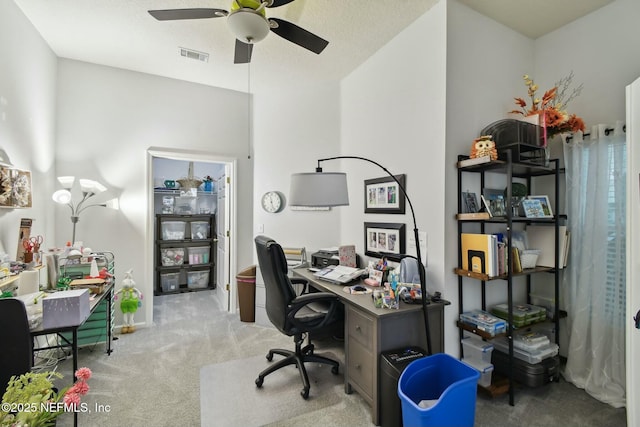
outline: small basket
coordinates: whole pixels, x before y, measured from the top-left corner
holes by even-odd
[[[537,261],[541,251],[538,249],[526,249],[521,251],[520,255],[520,259],[521,265],[523,269],[528,269],[535,268]]]

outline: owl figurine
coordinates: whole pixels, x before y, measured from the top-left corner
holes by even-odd
[[[492,139],[492,135],[485,135],[474,139],[471,149],[470,158],[474,158],[486,156],[490,156],[490,160],[496,160],[498,156],[494,141]]]

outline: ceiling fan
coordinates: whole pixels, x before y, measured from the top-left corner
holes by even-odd
[[[147,11],[159,21],[227,17],[229,28],[236,37],[234,63],[250,63],[253,44],[264,39],[271,31],[283,38],[317,54],[321,53],[328,44],[326,40],[290,22],[280,19],[266,17],[265,8],[279,7],[290,3],[295,0],[233,0],[230,10],[211,8],[201,8],[154,10]]]

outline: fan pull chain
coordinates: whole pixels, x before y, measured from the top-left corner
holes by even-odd
[[[251,91],[251,64],[252,63],[248,62],[248,79],[247,88],[248,86],[247,92],[248,122],[248,159],[251,159],[251,142],[252,138],[251,127],[252,112]]]

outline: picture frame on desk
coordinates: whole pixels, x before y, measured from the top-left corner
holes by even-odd
[[[405,235],[405,224],[401,223],[382,223],[364,222],[365,255],[378,258],[385,257],[391,260],[401,260],[401,255],[405,253],[406,246]]]
[[[538,217],[545,218],[553,218],[553,212],[552,210],[550,201],[547,195],[531,195],[527,197],[527,199],[532,200],[536,200],[540,201],[543,212],[543,215]]]
[[[399,182],[403,188],[406,188],[406,174],[394,175],[398,181],[397,183],[391,176],[366,180],[364,182],[365,213],[376,213],[401,214],[405,214],[406,197],[398,183]]]

